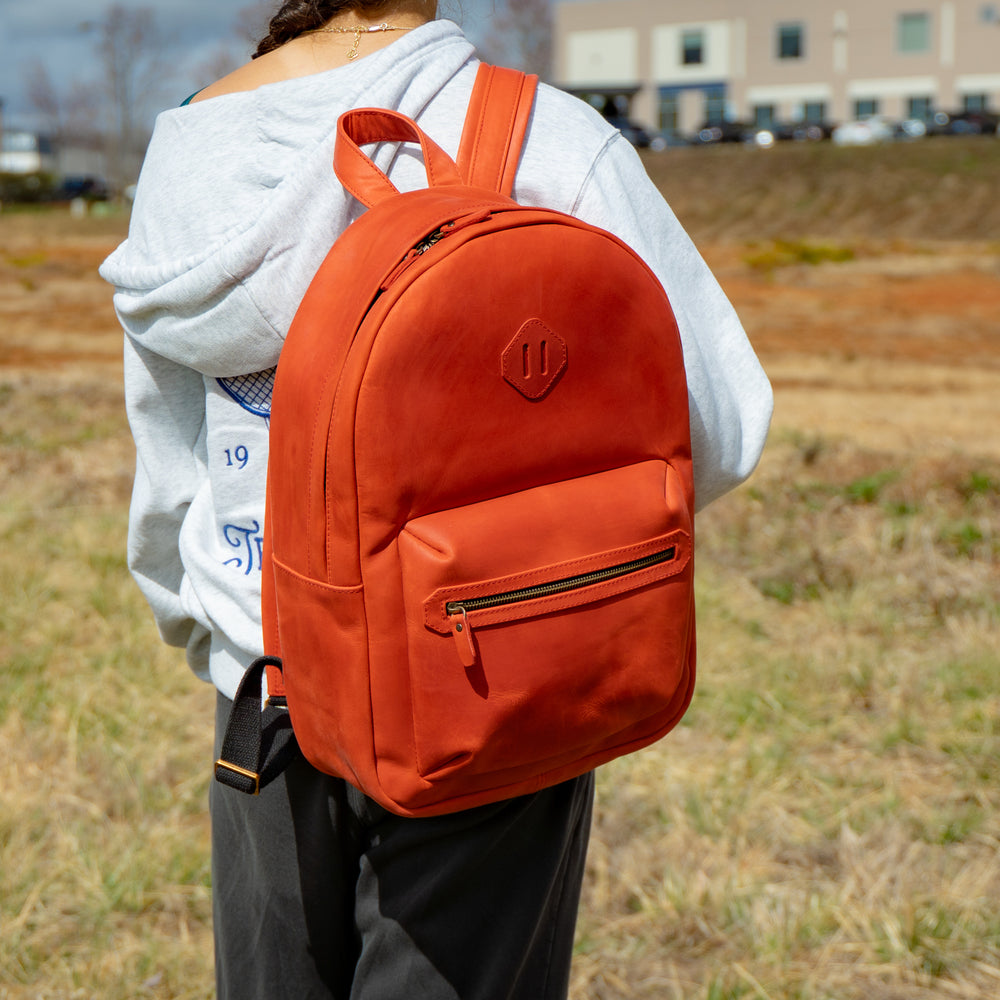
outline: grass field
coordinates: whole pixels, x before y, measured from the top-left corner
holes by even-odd
[[[693,707],[681,727],[660,745],[603,769],[579,930],[572,1000],[922,1000],[1000,996],[1000,437],[996,434],[1000,380],[1000,143],[946,142],[882,149],[681,150],[650,160],[650,170],[696,238],[736,304],[776,388],[773,434],[756,477],[699,518],[700,682]],[[162,647],[124,564],[123,545],[133,457],[121,403],[118,333],[95,265],[123,234],[124,220],[0,214],[0,1000],[111,1000],[211,997],[210,882],[206,809],[213,700],[175,652]]]

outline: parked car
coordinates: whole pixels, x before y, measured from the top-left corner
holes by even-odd
[[[754,144],[763,147],[768,147],[779,141],[815,142],[830,138],[834,128],[832,124],[824,122],[800,122],[775,123],[769,126],[751,130],[749,138]]]
[[[724,121],[720,122],[705,122],[695,133],[692,141],[698,144],[711,144],[731,142],[743,142],[752,137],[753,129],[745,123],[738,121]]]
[[[621,132],[624,137],[634,146],[638,148],[648,148],[651,144],[652,138],[649,132],[642,126],[624,117],[615,115],[611,116],[605,115],[606,120]]]
[[[100,177],[77,175],[70,175],[64,177],[59,185],[53,193],[53,200],[62,201],[70,201],[77,198],[81,198],[91,201],[103,201],[108,199],[110,193],[106,182]]]
[[[680,147],[684,147],[690,145],[689,140],[680,133],[672,131],[663,131],[665,132],[652,133],[650,140],[650,149],[654,151],[662,151],[669,148]]]
[[[895,138],[899,140],[904,141],[923,138],[927,133],[927,122],[921,118],[910,118],[897,123],[895,127]]]
[[[987,111],[974,111],[950,112],[938,111],[933,116],[927,127],[928,135],[962,135],[997,134],[1000,123],[1000,115]]]
[[[841,124],[834,129],[831,137],[834,143],[847,146],[870,145],[882,142],[891,141],[895,135],[895,128],[892,122],[882,116],[872,115],[854,121]]]
[[[807,141],[812,142],[830,139],[835,127],[833,123],[825,121],[803,121],[792,124],[790,138],[794,141]]]

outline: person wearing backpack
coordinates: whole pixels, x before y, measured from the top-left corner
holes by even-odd
[[[338,117],[355,108],[388,108],[408,116],[450,156],[456,157],[478,66],[475,50],[455,24],[436,18],[432,3],[291,2],[280,5],[253,61],[157,119],[136,195],[128,239],[101,266],[125,332],[126,406],[138,454],[128,542],[130,568],[151,606],[164,641],[185,649],[192,669],[217,689],[217,746],[247,665],[264,651],[261,600],[271,392],[281,349],[303,297],[334,241],[363,210],[331,170]],[[358,1000],[552,1000],[566,996],[593,799],[592,771],[527,794],[439,815],[398,816],[341,778],[320,772],[300,756],[253,799],[214,782],[211,793],[213,900],[218,995],[226,999],[331,997]],[[771,388],[728,301],[625,139],[591,108],[552,87],[538,87],[511,194],[518,204],[556,209],[616,235],[645,261],[668,295],[683,348],[695,498],[700,509],[748,477],[760,457],[771,417]],[[381,144],[374,163],[404,193],[427,185],[424,161],[411,145]]]

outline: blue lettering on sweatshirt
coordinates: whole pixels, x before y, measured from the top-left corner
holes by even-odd
[[[260,572],[262,568],[262,558],[263,540],[259,522],[254,520],[251,528],[232,524],[223,525],[223,536],[226,542],[235,549],[240,550],[241,554],[225,561],[224,565],[243,570],[245,576],[253,572]]]

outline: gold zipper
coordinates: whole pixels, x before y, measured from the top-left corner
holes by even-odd
[[[537,599],[588,587],[609,580],[619,578],[674,559],[676,555],[676,546],[671,547],[635,560],[553,581],[499,593],[450,601],[445,604],[445,611],[452,623],[453,635],[464,665],[470,667],[476,663],[476,650],[472,635],[472,628],[468,621],[469,613]]]
[[[446,223],[425,236],[414,245],[384,280],[380,287],[380,292],[387,290],[416,260],[444,238],[470,225],[485,221],[489,218],[492,213],[490,209],[480,209],[465,216]]]
[[[531,600],[584,587],[639,571],[648,567],[672,560],[675,555],[675,546],[665,550],[615,566],[533,586],[491,595],[448,602],[445,607],[446,614],[450,616],[465,612],[471,612],[523,601]]]

